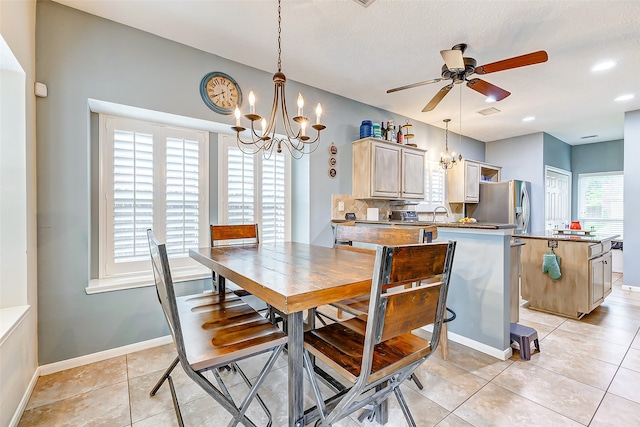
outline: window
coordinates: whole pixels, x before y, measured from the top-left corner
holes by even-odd
[[[259,223],[260,241],[264,242],[285,241],[290,240],[290,156],[285,153],[274,153],[269,159],[265,159],[261,153],[250,155],[245,154],[238,148],[235,137],[227,135],[219,135],[219,219],[222,224],[236,224]]]
[[[607,172],[604,173],[580,174],[578,178],[578,210],[579,214],[578,219],[581,223],[583,228],[588,230],[594,227],[598,233],[623,235],[623,191],[624,177],[622,172]]]
[[[165,242],[174,274],[178,280],[191,269],[199,265],[188,257],[188,249],[209,245],[208,215],[206,209],[208,205],[208,133],[137,120],[100,114],[100,175],[99,240],[99,281],[93,281],[89,286],[113,286],[112,282],[103,279],[115,278],[128,281],[131,285],[142,281],[146,285],[153,283],[146,230],[151,228],[158,239]]]
[[[425,160],[425,198],[423,202],[421,202],[418,209],[422,211],[431,211],[438,206],[441,206],[445,204],[445,177],[444,170],[440,167],[439,162],[433,161]]]

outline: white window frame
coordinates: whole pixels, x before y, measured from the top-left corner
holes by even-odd
[[[154,151],[153,155],[154,169],[154,199],[153,232],[160,240],[164,240],[165,234],[166,210],[162,208],[166,203],[165,197],[166,167],[166,138],[171,137],[182,137],[187,134],[193,135],[198,141],[200,154],[198,167],[199,171],[198,186],[201,191],[198,212],[199,232],[198,243],[199,247],[209,246],[209,217],[208,213],[209,199],[209,132],[184,128],[100,113],[99,118],[99,194],[98,277],[91,279],[86,290],[87,294],[155,285],[150,259],[118,265],[113,262],[113,221],[113,165],[114,125],[139,132],[148,132],[154,135]],[[173,280],[177,282],[209,277],[210,271],[185,254],[170,257]]]
[[[590,228],[588,222],[598,221],[596,222],[617,222],[624,223],[624,217],[620,219],[616,219],[596,218],[598,219],[584,217],[584,211],[581,198],[581,193],[582,179],[586,177],[605,176],[623,176],[625,172],[621,171],[606,171],[608,172],[588,173],[578,174],[578,219],[581,223],[582,226],[586,229]],[[622,237],[622,231],[613,234],[620,234],[620,237]],[[622,200],[624,204],[624,194],[622,191]],[[622,213],[624,216],[624,207]],[[600,230],[596,230],[596,232],[601,232]],[[624,179],[623,184],[624,186]]]
[[[228,172],[227,151],[230,147],[234,148],[238,148],[235,135],[218,134],[218,210],[218,222],[221,224],[228,224]],[[262,242],[262,233],[263,229],[262,224],[262,162],[264,159],[262,152],[259,152],[254,155],[254,199],[255,203],[254,210],[254,222],[258,224],[259,237]],[[291,241],[291,156],[284,156],[285,162],[285,242]]]
[[[425,155],[425,167],[424,171],[425,191],[425,196],[424,200],[420,202],[416,208],[417,212],[433,212],[434,209],[439,206],[445,206],[447,202],[447,181],[445,172],[440,165],[438,161],[434,161],[428,160]],[[438,171],[442,177],[442,200],[438,201],[433,201],[433,187],[431,178],[431,172]]]

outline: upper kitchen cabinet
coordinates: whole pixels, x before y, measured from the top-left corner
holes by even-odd
[[[481,181],[487,181],[496,182],[500,181],[500,168],[498,167],[471,160],[464,159],[447,172],[448,200],[449,203],[479,203],[479,186]]]
[[[353,142],[353,194],[354,198],[369,199],[413,199],[420,200],[424,199],[424,167],[425,151],[419,149],[372,138],[365,138]]]

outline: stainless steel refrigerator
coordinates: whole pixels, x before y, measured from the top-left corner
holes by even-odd
[[[510,181],[492,182],[482,181],[480,185],[479,202],[472,214],[478,222],[505,224],[517,224],[516,235],[530,231],[530,214],[531,210],[530,203],[530,183],[526,181],[516,180],[508,180]]]

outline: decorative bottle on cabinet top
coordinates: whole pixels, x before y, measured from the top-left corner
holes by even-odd
[[[360,136],[361,140],[362,138],[373,137],[373,130],[372,121],[370,120],[363,120],[360,127]]]

